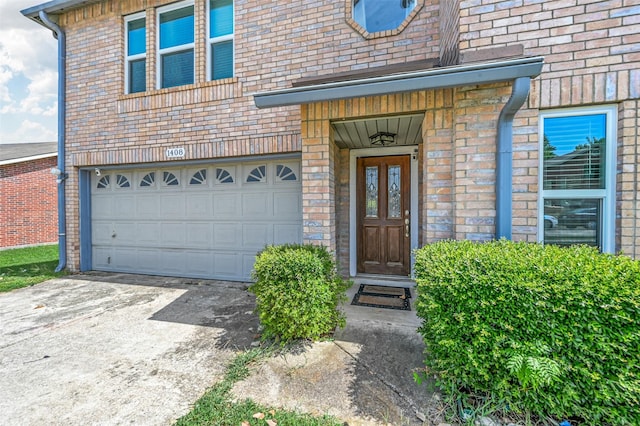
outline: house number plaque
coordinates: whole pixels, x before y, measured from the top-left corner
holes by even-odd
[[[185,155],[185,148],[183,147],[176,147],[174,148],[167,148],[165,152],[166,157],[169,158],[183,158]]]

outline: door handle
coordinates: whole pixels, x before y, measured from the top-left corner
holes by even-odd
[[[409,218],[405,218],[405,237],[407,237],[407,239],[410,235],[410,220]]]

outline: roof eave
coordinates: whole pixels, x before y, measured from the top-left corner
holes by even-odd
[[[78,7],[87,4],[97,3],[100,0],[54,0],[43,3],[21,10],[21,14],[37,23],[46,27],[40,19],[39,14],[41,10],[48,14],[58,14]]]
[[[259,108],[265,108],[303,104],[361,97],[393,94],[397,93],[455,87],[473,84],[487,84],[514,80],[521,77],[528,77],[533,78],[540,75],[544,60],[542,56],[454,66],[366,79],[346,81],[290,88],[253,94],[255,105]]]

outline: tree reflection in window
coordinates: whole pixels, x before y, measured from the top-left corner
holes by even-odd
[[[353,19],[369,33],[373,33],[391,30],[394,30],[401,26],[415,8],[417,4],[417,0],[398,0],[394,1],[386,0],[353,0]]]

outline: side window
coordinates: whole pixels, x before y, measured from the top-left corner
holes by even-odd
[[[233,63],[234,55],[234,15],[233,0],[209,0],[208,4],[209,12],[208,71],[209,80],[215,80],[234,77],[234,67]]]
[[[142,92],[146,90],[146,18],[144,12],[125,17],[125,48],[126,52],[125,65],[125,91],[127,94],[132,93]]]
[[[165,88],[193,84],[195,79],[194,66],[194,7],[192,3],[183,2],[158,9],[158,78],[158,88]]]
[[[541,179],[542,211],[539,218],[541,240],[546,243],[562,245],[585,244],[597,247],[602,251],[609,252],[614,251],[616,138],[615,131],[615,108],[600,107],[576,110],[546,112],[541,115],[540,126],[541,156]]]

